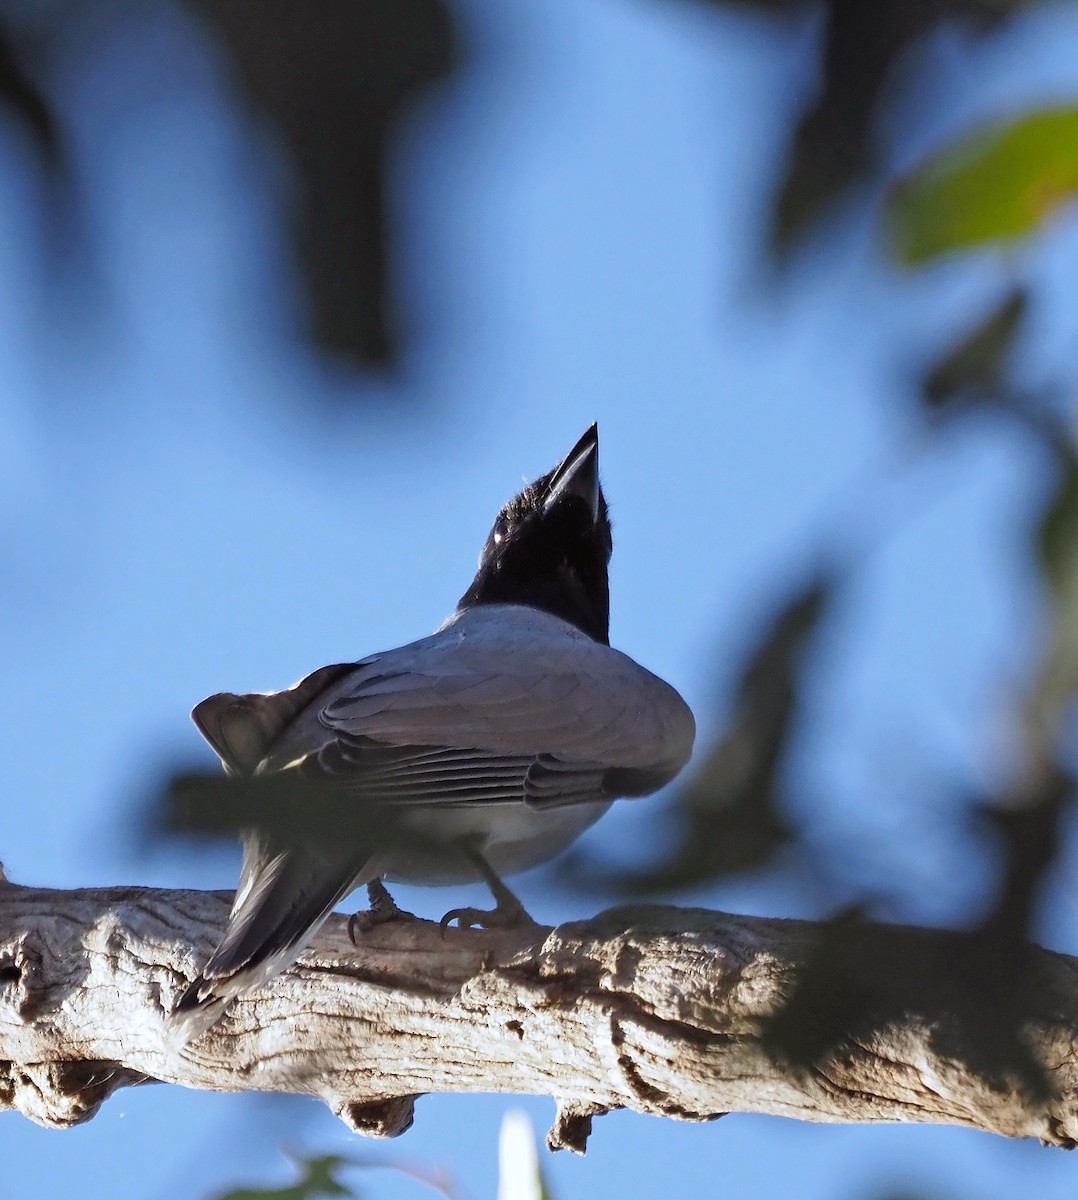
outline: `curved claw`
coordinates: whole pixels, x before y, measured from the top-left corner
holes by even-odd
[[[440,929],[443,936],[451,921],[458,920],[458,928],[500,928],[537,927],[538,923],[527,913],[519,899],[504,883],[479,851],[473,848],[465,848],[464,852],[471,861],[487,884],[495,901],[495,909],[485,910],[469,907],[453,909],[444,915],[440,923]]]
[[[494,909],[486,910],[470,907],[453,908],[443,916],[439,924],[443,937],[451,922],[456,920],[460,929],[482,928],[487,929],[508,929],[537,926],[537,922],[530,916],[516,898],[512,896],[512,903],[504,902],[499,897],[499,903]]]
[[[356,931],[364,932],[384,923],[401,920],[416,920],[415,915],[399,908],[380,880],[375,880],[367,885],[370,908],[366,910],[360,910],[350,915],[347,924],[348,935],[353,945],[357,945]]]
[[[460,907],[448,911],[441,919],[439,923],[439,928],[443,938],[452,921],[457,920],[459,929],[469,929],[479,927],[486,927],[486,918],[493,916],[497,910],[484,911],[469,907]]]

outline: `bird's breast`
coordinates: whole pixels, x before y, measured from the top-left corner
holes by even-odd
[[[384,876],[391,881],[428,885],[444,885],[478,880],[480,875],[465,854],[457,855],[451,847],[463,845],[479,850],[498,875],[509,875],[540,865],[564,851],[608,810],[611,802],[598,801],[538,811],[523,803],[471,806],[425,811],[420,818],[423,841],[433,838],[447,849],[431,852],[421,845],[396,847],[393,858],[384,864]]]

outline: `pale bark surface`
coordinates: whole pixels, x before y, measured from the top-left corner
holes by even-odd
[[[282,1091],[319,1097],[354,1130],[389,1136],[409,1127],[414,1097],[426,1092],[503,1092],[551,1095],[559,1104],[550,1144],[583,1150],[593,1115],[619,1107],[686,1120],[708,1120],[728,1111],[768,1113],[817,1122],[945,1122],[1070,1146],[1078,1136],[1078,960],[1037,949],[1023,966],[1031,981],[1023,1037],[1045,1069],[1053,1097],[1035,1100],[1017,1080],[986,1079],[962,1050],[961,1019],[946,1011],[910,1011],[808,1071],[780,1062],[760,1038],[764,1022],[784,1004],[819,930],[813,924],[674,908],[625,908],[579,923],[517,931],[446,931],[421,920],[376,927],[351,946],[343,919],[333,919],[298,965],[256,995],[241,1001],[219,1026],[184,1050],[168,1043],[162,1019],[211,948],[228,914],[230,894],[126,888],[56,891],[0,884],[0,1103],[48,1126],[68,1126],[89,1118],[116,1088],[153,1079],[201,1089]],[[877,937],[944,939],[955,935],[880,927]]]

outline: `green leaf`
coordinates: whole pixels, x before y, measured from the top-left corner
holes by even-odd
[[[329,1155],[314,1157],[288,1155],[304,1176],[296,1183],[278,1188],[239,1188],[220,1195],[214,1200],[322,1200],[326,1197],[349,1197],[355,1200],[359,1193],[342,1185],[337,1177],[342,1169],[362,1170],[383,1169],[399,1173],[436,1192],[446,1200],[452,1200],[453,1195],[445,1171],[439,1168],[430,1169],[398,1162],[375,1155],[353,1156]]]
[[[348,1160],[336,1155],[329,1155],[299,1161],[304,1173],[303,1178],[296,1183],[282,1188],[255,1189],[245,1188],[237,1189],[221,1195],[217,1200],[320,1200],[324,1197],[351,1196],[356,1194],[340,1184],[334,1176],[341,1167],[349,1165]]]
[[[1028,294],[1024,288],[1014,287],[979,323],[944,354],[925,377],[922,390],[925,401],[932,409],[941,409],[957,400],[979,399],[984,400],[1001,396],[1006,386],[1006,369],[1015,336],[1021,326],[1028,307]]]
[[[1032,112],[1015,120],[995,122],[965,136],[922,164],[896,186],[890,198],[888,217],[895,253],[907,265],[919,264],[943,254],[998,241],[1012,241],[1028,234],[1078,191],[1078,107],[1061,107]]]

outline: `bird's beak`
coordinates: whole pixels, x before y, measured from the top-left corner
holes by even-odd
[[[552,474],[544,504],[544,511],[548,511],[563,497],[571,495],[583,499],[589,506],[594,523],[598,518],[600,497],[598,467],[598,435],[597,424],[593,424],[584,434]]]

